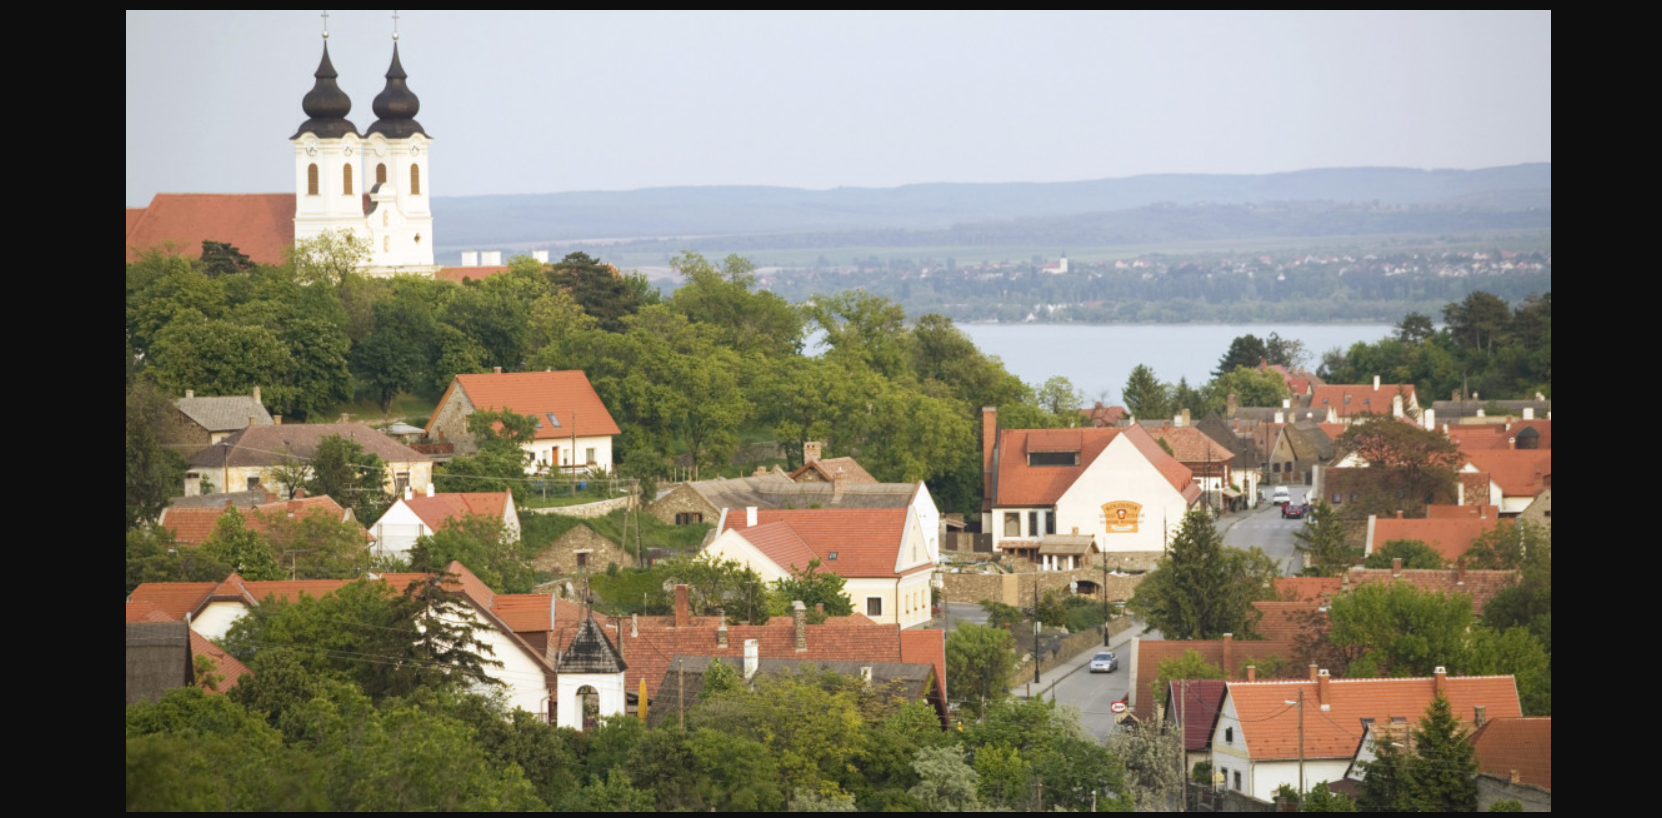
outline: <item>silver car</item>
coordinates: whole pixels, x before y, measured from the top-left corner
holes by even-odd
[[[1090,672],[1094,673],[1099,672],[1112,672],[1118,669],[1118,663],[1117,658],[1113,652],[1100,652],[1093,657],[1090,664]]]

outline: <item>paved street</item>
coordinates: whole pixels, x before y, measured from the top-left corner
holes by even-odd
[[[1079,708],[1081,712],[1080,720],[1088,735],[1100,740],[1105,739],[1116,727],[1110,705],[1128,696],[1130,682],[1128,649],[1132,638],[1141,635],[1145,638],[1159,638],[1157,632],[1143,633],[1143,627],[1139,624],[1112,638],[1109,649],[1120,659],[1120,668],[1112,673],[1090,673],[1089,663],[1093,656],[1104,649],[1100,644],[1078,654],[1064,666],[1042,674],[1040,685],[1030,687],[1025,684],[1011,690],[1016,696],[1025,696],[1029,693]]]
[[[1256,546],[1280,562],[1284,575],[1295,575],[1302,569],[1302,560],[1294,546],[1293,533],[1304,525],[1305,520],[1283,520],[1278,506],[1266,501],[1256,510],[1245,514],[1229,516],[1220,521],[1219,526],[1224,532],[1225,545],[1243,549]],[[1304,503],[1307,487],[1302,486],[1289,486],[1293,503]]]

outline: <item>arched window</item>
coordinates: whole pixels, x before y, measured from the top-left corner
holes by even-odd
[[[319,170],[317,165],[314,163],[308,166],[307,179],[308,195],[319,195]]]
[[[351,195],[353,192],[353,169],[351,165],[345,165],[342,169],[342,187],[343,195]]]
[[[386,252],[390,252],[390,236],[383,236],[383,250]]]
[[[376,184],[384,184],[387,180],[387,171],[385,163],[378,163],[376,170]]]
[[[383,210],[383,226],[385,227],[390,226],[390,211]]]
[[[415,195],[419,195],[421,191],[420,186],[420,174],[418,165],[412,164],[410,170],[410,194]]]

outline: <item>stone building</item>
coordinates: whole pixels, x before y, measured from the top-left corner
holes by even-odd
[[[578,524],[544,548],[532,561],[532,566],[539,572],[552,573],[562,577],[570,577],[605,572],[612,563],[624,568],[637,566],[636,554],[626,550],[586,525]]]

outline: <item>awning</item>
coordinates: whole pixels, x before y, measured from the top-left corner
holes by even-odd
[[[1229,488],[1225,488],[1221,490],[1222,495],[1229,498],[1237,498],[1242,496],[1242,492]]]
[[[1084,555],[1090,553],[1094,550],[1094,538],[1090,536],[1059,535],[1048,535],[1043,538],[1039,551],[1040,555]]]

